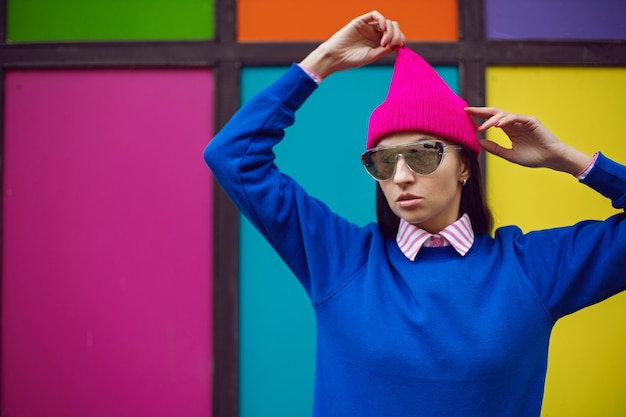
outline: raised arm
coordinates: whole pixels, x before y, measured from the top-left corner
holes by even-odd
[[[298,66],[292,65],[281,77],[252,97],[216,135],[205,149],[204,157],[215,177],[236,205],[280,255],[302,283],[313,301],[323,299],[342,285],[344,279],[348,279],[367,261],[370,242],[374,235],[372,226],[362,228],[333,213],[325,203],[311,196],[292,178],[281,172],[275,162],[273,147],[283,139],[287,128],[294,123],[296,113],[309,96],[315,91],[317,84]],[[379,12],[372,12],[354,19],[306,57],[299,65],[324,77],[336,71],[361,66],[391,52],[405,41],[396,23],[388,21]],[[338,261],[349,258],[351,262]]]
[[[485,131],[492,127],[501,128],[507,135],[511,142],[511,147],[507,148],[489,140],[481,140],[480,144],[482,148],[488,152],[520,165],[531,167],[543,167],[565,172],[576,175],[585,169],[592,162],[592,156],[587,155],[572,147],[562,142],[535,117],[516,114],[510,114],[499,109],[490,107],[469,107],[465,110],[471,115],[486,119],[484,123],[478,127],[478,131]]]

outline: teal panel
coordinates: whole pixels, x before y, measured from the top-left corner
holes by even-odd
[[[311,415],[313,388],[315,344],[315,324],[313,310],[306,294],[290,271],[246,219],[241,218],[240,233],[240,417],[287,417]],[[287,129],[286,140],[276,146],[277,163],[281,170],[295,178],[312,195],[326,202],[333,210],[360,225],[375,221],[375,185],[360,164],[360,154],[364,149],[370,112],[385,98],[392,70],[389,66],[371,66],[336,74],[326,79],[296,115],[296,124]],[[270,84],[285,71],[284,67],[266,68],[244,68],[242,72],[242,102],[248,101],[254,93]],[[458,71],[456,67],[444,67],[437,70],[454,91],[458,91]],[[311,149],[316,149],[325,159],[316,164],[310,161]]]

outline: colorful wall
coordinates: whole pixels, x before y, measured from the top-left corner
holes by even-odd
[[[433,64],[447,82],[471,104],[497,106],[516,112],[536,115],[562,139],[589,153],[599,151],[625,162],[626,109],[621,103],[626,91],[626,2],[614,0],[563,2],[496,0],[472,1],[433,0],[372,2],[339,0],[314,2],[229,0],[81,1],[2,0],[0,29],[2,234],[0,408],[6,416],[59,415],[273,417],[311,414],[315,328],[311,306],[293,276],[214,183],[200,156],[205,144],[239,106],[355,15],[375,8],[402,23],[411,46]],[[360,224],[375,220],[374,186],[359,164],[369,112],[383,99],[391,76],[391,58],[378,64],[329,77],[298,114],[298,122],[277,149],[278,165],[339,213]],[[623,393],[626,298],[623,294],[559,321],[553,334],[543,416],[620,416],[626,413]],[[584,218],[603,218],[615,213],[608,202],[563,174],[519,168],[487,156],[484,165],[489,199],[498,225],[516,223],[526,230],[569,224]],[[294,157],[314,144],[333,144],[323,173],[313,172]],[[496,131],[489,138],[504,140]]]

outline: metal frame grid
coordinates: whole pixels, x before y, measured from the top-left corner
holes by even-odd
[[[202,41],[11,43],[6,42],[6,20],[7,0],[0,0],[0,127],[0,175],[2,175],[4,122],[4,74],[7,69],[76,68],[212,68],[215,76],[215,97],[214,124],[216,129],[221,128],[239,107],[240,85],[240,71],[243,66],[288,65],[301,59],[318,44],[310,42],[271,43],[239,43],[236,38],[237,7],[236,0],[216,0],[214,14],[216,31],[214,40]],[[460,95],[475,105],[485,105],[485,73],[487,65],[568,66],[626,66],[626,40],[588,41],[498,41],[485,39],[484,5],[482,0],[458,0],[459,40],[454,42],[411,42],[407,45],[416,50],[432,65],[453,65],[459,67]],[[213,262],[213,392],[213,417],[238,417],[238,212],[219,185],[214,185],[213,241],[220,244],[214,245]],[[372,65],[392,65],[392,57],[387,57]]]

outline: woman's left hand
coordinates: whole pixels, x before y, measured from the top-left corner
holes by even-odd
[[[478,131],[485,131],[492,127],[501,128],[511,141],[511,147],[507,148],[489,140],[484,139],[480,141],[480,146],[488,152],[520,165],[531,167],[544,167],[567,172],[575,175],[584,169],[591,161],[591,157],[563,143],[536,118],[530,116],[515,114],[510,114],[497,108],[487,107],[467,107],[466,112],[471,115],[486,119],[484,123],[478,127]]]

